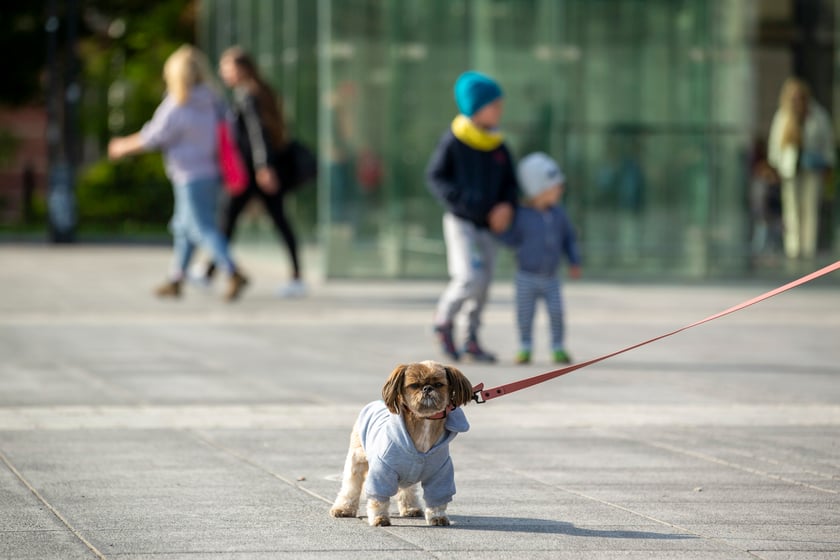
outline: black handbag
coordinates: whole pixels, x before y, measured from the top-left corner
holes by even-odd
[[[317,177],[318,165],[317,157],[308,147],[296,140],[291,140],[278,155],[278,172],[282,189],[288,191],[294,190],[312,181]]]

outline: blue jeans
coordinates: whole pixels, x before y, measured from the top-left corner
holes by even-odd
[[[220,183],[219,178],[214,178],[194,180],[184,184],[174,185],[174,213],[169,225],[174,238],[174,273],[179,279],[185,275],[196,245],[200,245],[212,254],[214,261],[229,273],[234,272],[236,268],[229,251],[228,244],[217,225],[217,212]]]

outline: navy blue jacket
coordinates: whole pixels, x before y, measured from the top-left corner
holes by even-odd
[[[571,265],[579,265],[581,260],[577,248],[575,232],[563,207],[558,204],[543,211],[523,206],[517,208],[512,225],[499,239],[503,242],[514,247],[518,269],[532,274],[551,275],[557,272],[562,257],[565,256]]]
[[[500,202],[508,202],[515,206],[517,197],[517,183],[511,155],[504,144],[491,151],[480,151],[469,146],[457,139],[450,129],[441,138],[430,160],[426,171],[427,187],[448,212],[467,220],[482,228],[488,228],[487,216],[491,209]]]

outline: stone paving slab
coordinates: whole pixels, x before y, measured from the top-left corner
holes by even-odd
[[[840,370],[839,294],[833,281],[802,288],[745,311],[506,398],[465,409],[473,428],[452,443],[458,492],[450,508],[452,528],[427,528],[421,520],[395,518],[393,528],[369,528],[363,519],[331,519],[326,513],[337,489],[351,425],[360,407],[377,396],[385,377],[397,363],[436,357],[428,323],[442,282],[323,282],[315,276],[308,299],[289,301],[273,299],[272,290],[286,272],[278,252],[243,251],[255,284],[235,306],[223,303],[214,290],[189,289],[183,302],[160,302],[148,295],[168,262],[168,249],[143,247],[41,247],[0,245],[0,534],[0,558],[44,559],[87,558],[151,559],[352,558],[576,559],[581,558],[826,559],[840,556]],[[763,284],[656,286],[579,282],[566,285],[570,350],[581,359],[591,358],[694,321],[775,286]],[[529,368],[511,364],[516,348],[510,283],[496,284],[486,316],[485,340],[502,358],[498,365],[458,364],[472,381],[494,385],[554,368],[542,355]],[[546,317],[538,316],[538,346],[546,344]]]

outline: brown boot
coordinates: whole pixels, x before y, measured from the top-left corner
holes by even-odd
[[[234,271],[229,278],[228,285],[225,295],[225,299],[230,302],[236,300],[248,283],[248,279],[238,271]]]
[[[169,281],[164,284],[158,287],[155,291],[155,295],[161,298],[179,298],[181,295],[181,281]]]

